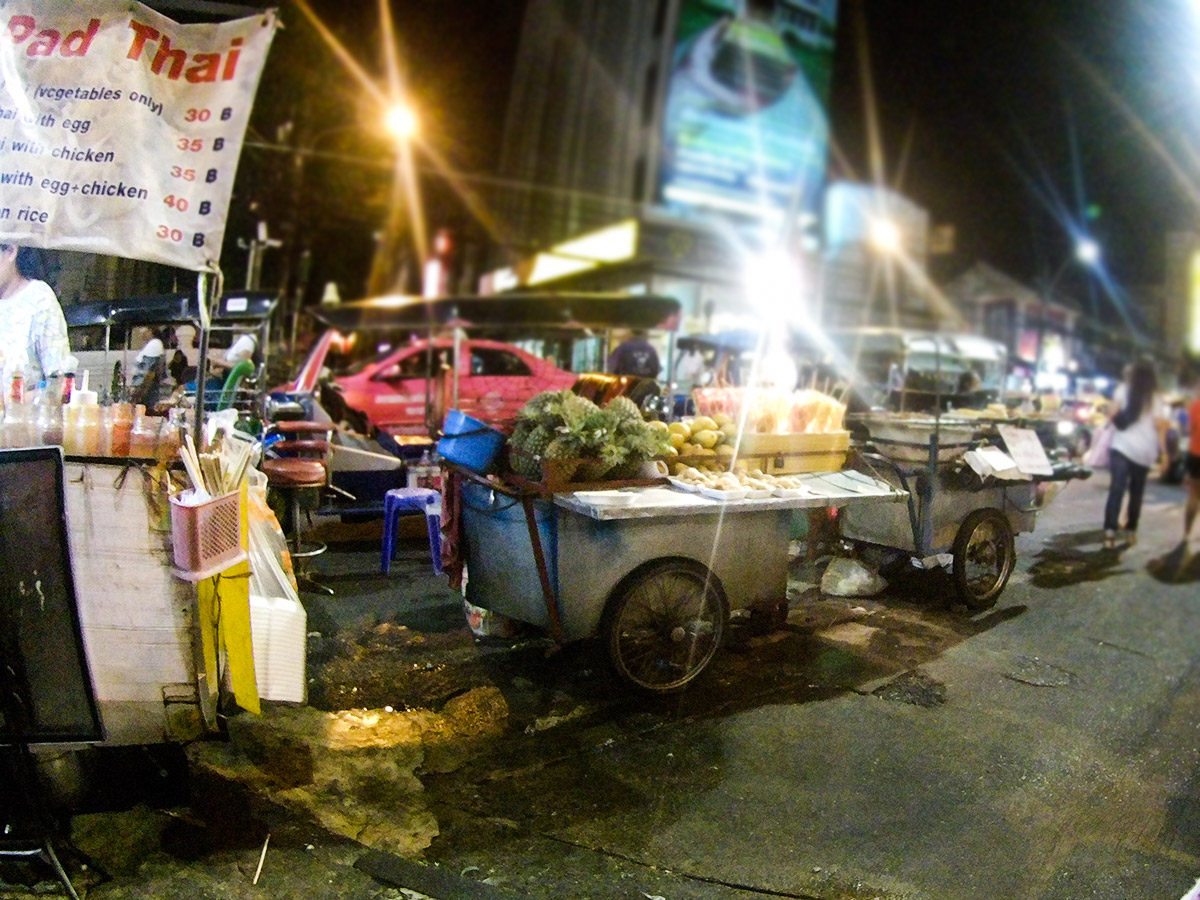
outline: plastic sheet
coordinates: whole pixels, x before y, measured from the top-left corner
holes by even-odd
[[[299,599],[285,536],[266,500],[266,478],[253,470],[248,495],[251,630],[258,691],[261,699],[281,702],[302,703],[306,702],[305,654],[306,650],[306,613]]]

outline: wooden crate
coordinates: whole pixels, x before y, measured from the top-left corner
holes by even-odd
[[[844,467],[849,445],[849,431],[840,431],[820,434],[743,434],[734,468],[747,470],[758,469],[767,474],[775,475],[838,471]]]

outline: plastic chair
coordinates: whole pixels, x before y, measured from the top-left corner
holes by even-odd
[[[426,488],[397,488],[387,492],[384,501],[384,531],[381,552],[381,573],[389,574],[393,556],[400,517],[407,512],[421,512],[425,514],[432,566],[435,574],[442,575],[440,522],[441,510],[441,496],[439,492]]]

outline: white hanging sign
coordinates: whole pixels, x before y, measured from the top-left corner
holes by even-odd
[[[134,0],[89,0],[84,4],[57,0],[0,0],[0,241],[146,260],[194,270],[214,268],[219,258],[237,164],[256,89],[277,23],[274,11],[218,24],[178,24]]]

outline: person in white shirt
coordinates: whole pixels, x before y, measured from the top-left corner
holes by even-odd
[[[53,375],[64,374],[66,366],[72,364],[65,319],[59,302],[51,286],[42,280],[41,250],[0,242],[0,376],[6,389],[15,372],[21,371],[26,389],[35,388],[40,381]]]
[[[1121,508],[1128,490],[1128,500],[1121,537],[1128,546],[1136,543],[1136,535],[1146,481],[1151,467],[1157,462],[1162,448],[1166,423],[1153,362],[1140,360],[1129,368],[1125,382],[1116,389],[1112,405],[1114,410],[1112,422],[1115,427],[1110,450],[1110,486],[1104,514],[1105,548],[1117,547]]]

